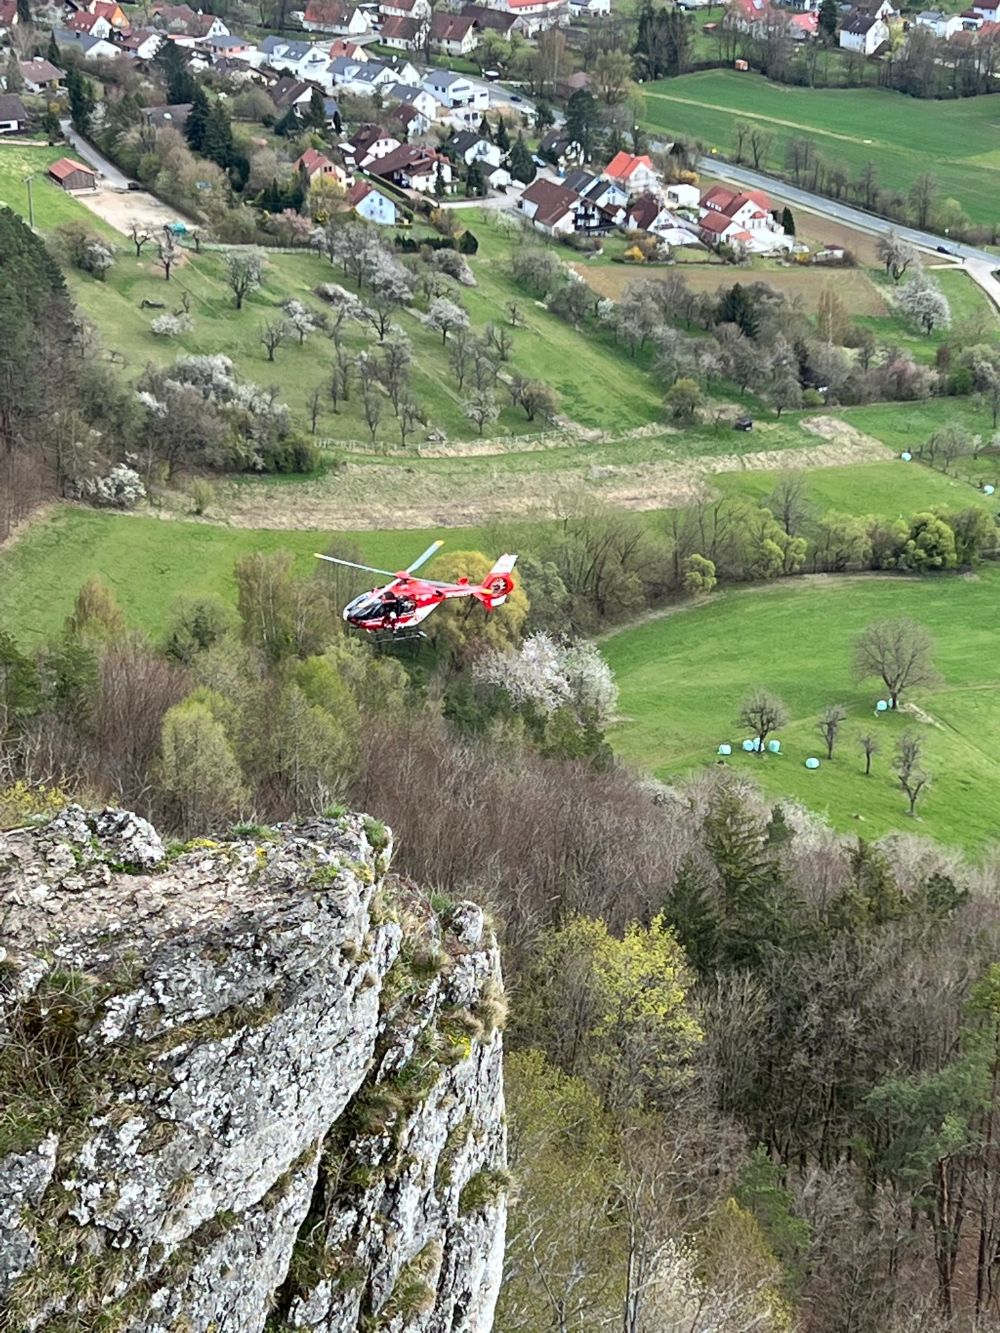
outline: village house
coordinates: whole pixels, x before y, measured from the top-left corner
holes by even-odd
[[[194,10],[187,4],[154,3],[152,13],[162,27],[172,32],[182,32],[194,38],[207,38],[222,35],[228,35],[229,29],[222,19],[214,15]]]
[[[352,135],[351,139],[341,145],[346,161],[351,165],[362,168],[368,168],[372,164],[388,156],[402,145],[401,139],[381,125],[370,124],[361,127]]]
[[[489,93],[487,89],[474,84],[467,76],[444,70],[431,69],[423,76],[422,87],[445,108],[466,107],[485,110],[489,104]]]
[[[599,207],[609,211],[617,217],[624,219],[628,196],[619,184],[584,169],[580,168],[567,173],[562,183],[566,187],[585,197]]]
[[[430,27],[430,40],[436,49],[450,55],[459,56],[469,54],[479,43],[479,28],[474,18],[439,9],[434,15]]]
[[[568,235],[575,230],[575,210],[579,202],[579,196],[573,191],[558,183],[539,177],[525,189],[518,201],[518,211],[529,220],[536,229],[547,235]]]
[[[384,103],[394,103],[412,107],[423,119],[428,127],[436,116],[438,107],[432,96],[420,87],[399,83],[391,83],[384,86],[382,90]]]
[[[404,102],[394,105],[386,114],[386,118],[390,123],[390,127],[398,132],[402,141],[411,140],[428,133],[432,122],[415,107]]]
[[[33,59],[19,62],[19,67],[27,92],[37,94],[54,91],[58,88],[64,76],[62,71],[45,59]]]
[[[123,52],[132,59],[148,61],[153,59],[166,39],[163,34],[155,32],[149,29],[138,29],[132,31],[123,38],[121,45]]]
[[[494,31],[509,41],[515,32],[521,30],[517,14],[506,12],[483,5],[469,3],[462,6],[461,16],[473,19],[480,31]]]
[[[574,93],[581,91],[589,91],[591,82],[589,74],[584,69],[555,81],[555,95],[561,100],[568,102]]]
[[[874,55],[881,47],[889,42],[890,35],[888,26],[884,18],[875,13],[859,9],[851,11],[843,21],[839,33],[839,45],[845,49],[859,52],[866,56]]]
[[[996,0],[996,3],[988,3],[977,4],[973,6],[974,10],[980,14],[986,22],[993,23],[1000,21],[1000,0]]]
[[[957,32],[961,30],[962,24],[960,16],[956,14],[947,14],[941,11],[921,11],[914,21],[916,26],[928,29],[937,37],[944,40],[948,40]]]
[[[377,225],[388,226],[395,226],[397,222],[397,207],[393,200],[368,182],[358,182],[348,190],[346,197],[357,215]]]
[[[229,34],[224,34],[208,38],[207,43],[209,52],[214,61],[224,58],[235,59],[248,59],[256,52],[256,47],[249,39]]]
[[[701,198],[699,231],[706,243],[717,244],[723,241],[736,244],[757,254],[793,249],[794,238],[787,235],[772,215],[770,201],[767,195],[757,190],[739,191],[720,185],[714,185]]]
[[[176,104],[146,107],[142,111],[143,118],[149,126],[155,129],[173,128],[183,132],[191,109],[191,103]]]
[[[121,48],[109,40],[71,31],[67,29],[54,29],[54,37],[58,46],[77,50],[86,60],[94,60],[102,58],[117,58],[121,53]]]
[[[658,196],[646,193],[635,200],[629,208],[624,224],[626,231],[642,231],[655,236],[670,246],[698,245],[699,241],[695,229],[686,225],[669,210]]]
[[[604,174],[608,179],[618,184],[628,196],[640,193],[662,193],[661,178],[648,155],[633,155],[620,151],[606,167]]]
[[[0,94],[0,134],[18,133],[27,127],[29,118],[23,103],[18,95],[9,93]]]
[[[772,16],[772,11],[768,0],[730,0],[724,20],[728,28],[734,28],[739,31],[750,31],[762,24]]]
[[[367,14],[358,5],[349,3],[349,0],[309,0],[302,19],[302,26],[306,31],[339,33],[349,36],[361,36],[366,34],[372,29]]]
[[[336,163],[321,152],[313,148],[309,148],[301,154],[294,164],[296,170],[305,176],[311,186],[316,179],[332,179],[342,184],[346,184],[348,178],[346,172]]]
[[[49,166],[47,174],[66,191],[91,190],[96,189],[97,174],[94,170],[70,158],[61,158]]]
[[[530,36],[541,30],[567,22],[569,17],[569,8],[567,0],[498,0],[496,8],[517,18],[525,35]]]
[[[313,84],[288,76],[282,76],[273,86],[270,91],[272,99],[279,111],[287,111],[292,108],[306,109],[311,102],[314,89]]]
[[[428,23],[425,17],[405,17],[391,14],[381,22],[380,43],[395,50],[415,51],[421,48],[427,36]]]
[[[75,34],[82,34],[102,39],[110,39],[112,32],[112,26],[108,19],[102,15],[84,11],[73,14],[66,24],[67,30]]]
[[[362,62],[369,60],[366,48],[351,40],[344,38],[337,38],[329,45],[328,56],[331,61],[341,58]]]
[[[399,17],[421,19],[429,19],[431,15],[431,5],[428,0],[381,0],[379,7],[379,17],[383,20],[389,17]]]
[[[698,210],[700,203],[700,192],[698,186],[690,183],[676,182],[665,186],[663,193],[667,204],[675,208]]]
[[[19,21],[19,17],[17,11],[17,0],[0,0],[0,33],[5,33],[16,25]]]
[[[410,144],[403,144],[376,162],[372,168],[373,173],[404,189],[410,189],[423,193],[434,193],[439,178],[447,189],[453,179],[451,163],[444,155],[427,146]]]
[[[452,134],[445,146],[451,151],[467,166],[477,160],[492,167],[499,167],[503,158],[503,153],[499,146],[481,137],[476,131],[462,131]]]
[[[610,0],[569,0],[569,10],[570,18],[574,21],[605,17],[611,13],[611,5]]]

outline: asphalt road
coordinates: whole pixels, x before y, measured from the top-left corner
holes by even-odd
[[[104,157],[74,130],[70,119],[60,121],[61,128],[67,140],[82,160],[97,170],[109,186],[126,189],[130,180],[112,163]]]
[[[916,245],[935,252],[942,245],[948,254],[977,265],[988,265],[991,270],[1000,267],[1000,257],[975,247],[962,244],[943,236],[902,225],[817,194],[806,191],[756,171],[726,163],[716,158],[702,157],[698,163],[701,171],[749,188],[759,188],[783,200],[858,229],[876,234],[884,234],[892,231]]]

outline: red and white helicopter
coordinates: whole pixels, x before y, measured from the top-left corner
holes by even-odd
[[[514,554],[502,554],[480,584],[474,584],[464,578],[452,583],[412,577],[415,572],[444,544],[440,540],[435,542],[406,569],[395,573],[316,553],[316,558],[347,567],[390,576],[391,582],[354,597],[343,610],[343,618],[350,626],[374,633],[389,631],[395,638],[423,633],[415,628],[440,604],[453,598],[474,597],[490,612],[504,603],[515,587],[511,573],[518,557]]]

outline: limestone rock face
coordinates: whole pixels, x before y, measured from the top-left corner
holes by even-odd
[[[355,815],[235,832],[223,842],[199,841],[168,850],[152,827],[128,812],[70,808],[45,826],[0,835],[0,1328],[28,1332],[48,1326],[156,1333],[355,1333],[489,1333],[500,1279],[507,1181],[500,1032],[504,1009],[497,948],[481,910],[471,903],[430,903],[414,886],[388,874],[392,838],[380,823]]]

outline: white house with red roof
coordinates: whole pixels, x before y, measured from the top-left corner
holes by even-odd
[[[92,13],[84,11],[73,14],[66,26],[69,31],[94,37],[100,39],[109,39],[112,32],[112,26],[109,20],[102,14]]]
[[[633,201],[623,223],[627,231],[641,231],[655,236],[671,246],[698,245],[699,237],[695,228],[679,219],[666,207],[659,195],[643,194]]]
[[[627,196],[644,193],[662,194],[662,183],[661,178],[648,155],[632,155],[625,152],[618,152],[602,173],[606,178],[620,186]]]
[[[702,196],[699,211],[699,232],[707,244],[731,243],[756,253],[765,253],[793,249],[794,238],[787,235],[772,215],[770,199],[760,190],[740,191],[721,185],[714,185]]]
[[[569,13],[568,0],[498,0],[491,7],[517,18],[523,31],[529,36],[538,31],[568,21]]]
[[[382,226],[395,226],[397,221],[397,206],[388,196],[369,183],[363,181],[357,183],[348,190],[347,199],[357,214],[368,221]]]
[[[331,61],[340,58],[361,62],[365,62],[369,59],[366,48],[351,40],[343,38],[337,38],[331,43],[328,54]]]
[[[734,27],[743,31],[749,31],[772,16],[772,12],[769,0],[730,0],[724,20],[729,27]]]

